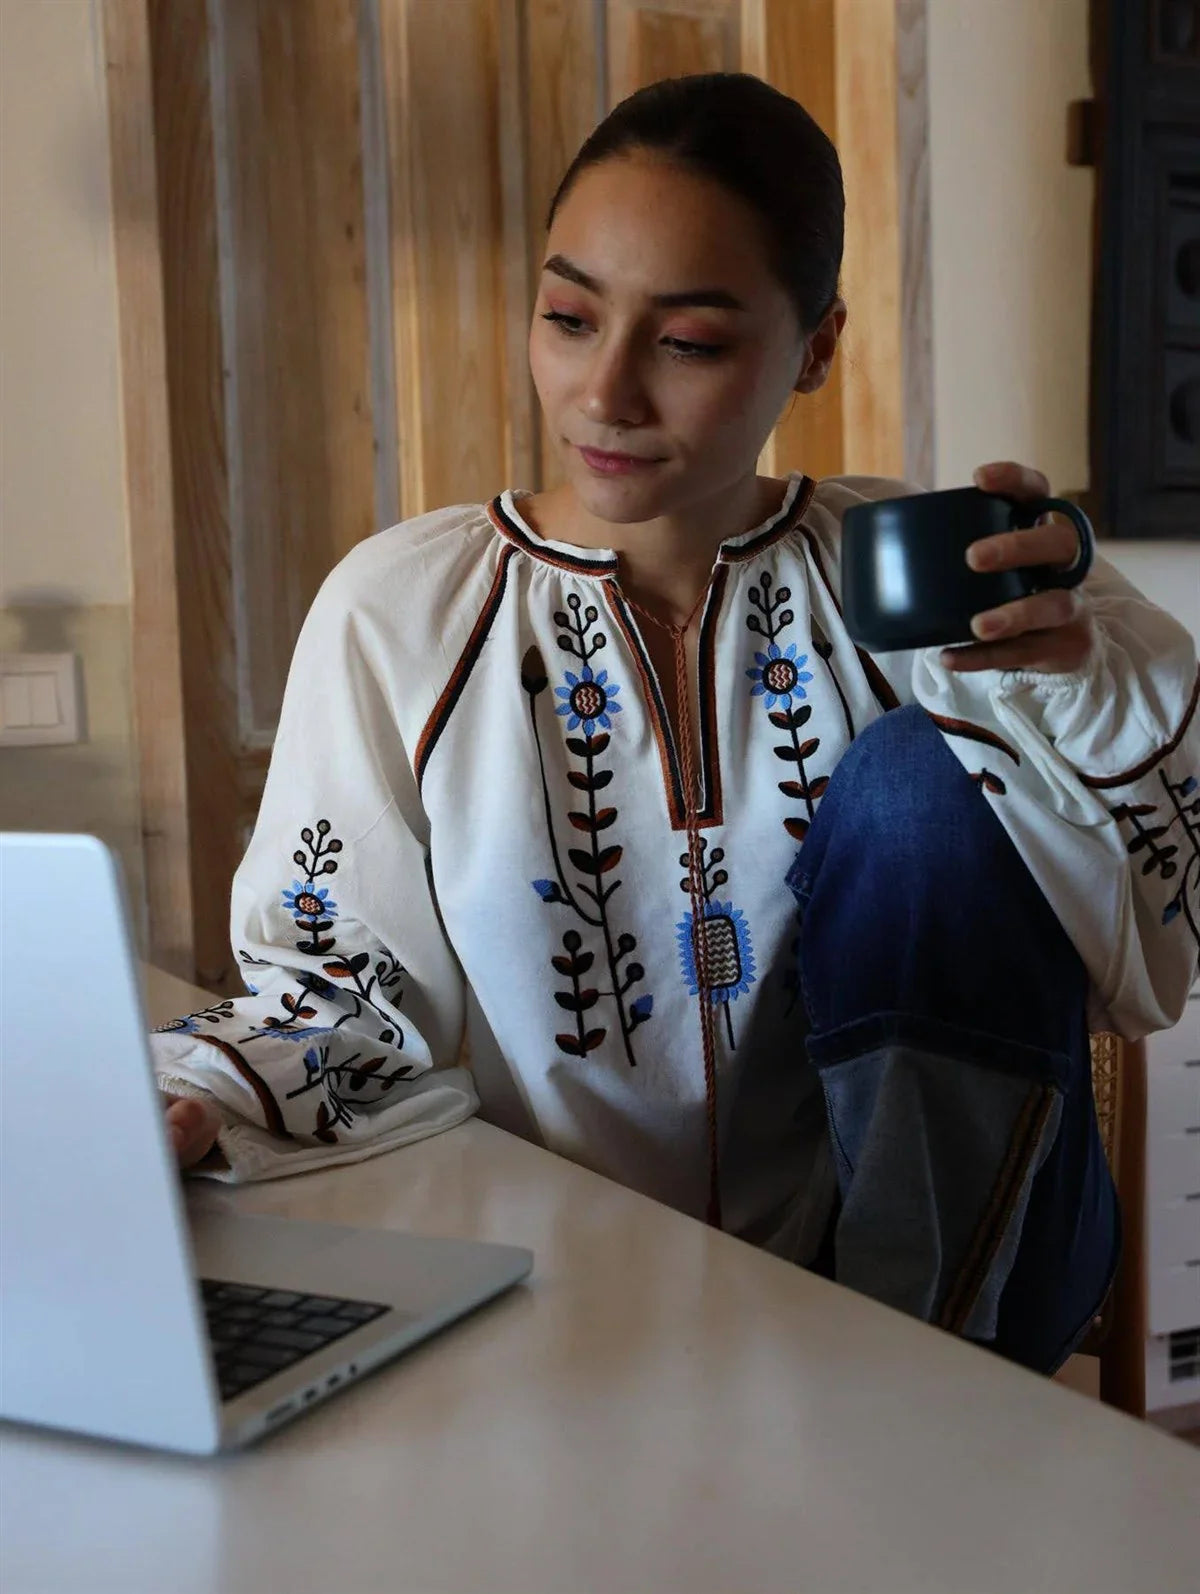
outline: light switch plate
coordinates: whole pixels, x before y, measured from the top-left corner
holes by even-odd
[[[52,654],[0,653],[0,747],[75,743],[81,740],[77,656],[72,653]]]

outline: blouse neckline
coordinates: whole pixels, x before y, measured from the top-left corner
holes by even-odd
[[[542,562],[579,574],[605,578],[616,574],[619,564],[617,553],[611,549],[587,548],[540,536],[522,515],[517,500],[533,495],[527,489],[506,489],[493,499],[488,509],[493,526],[500,536]],[[723,540],[718,546],[717,563],[738,563],[754,557],[789,532],[808,506],[816,484],[800,471],[788,472],[788,485],[781,507],[762,522],[743,533]]]

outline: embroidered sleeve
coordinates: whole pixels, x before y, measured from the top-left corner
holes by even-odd
[[[354,615],[335,576],[319,594],[296,647],[259,820],[233,885],[232,935],[247,994],[172,1021],[153,1036],[157,1067],[163,1088],[215,1097],[226,1121],[219,1142],[230,1168],[215,1176],[237,1181],[277,1176],[328,1163],[353,1161],[450,1127],[473,1113],[478,1101],[465,1070],[441,1067],[457,1058],[464,1010],[461,972],[442,932],[427,874],[427,851],[413,773],[376,662],[357,634]]]
[[[1058,676],[1018,670],[954,676],[939,665],[937,649],[924,652],[913,663],[914,696],[934,714],[961,761],[984,789],[1084,958],[1097,996],[1096,1020],[1132,1038],[1177,1023],[1196,973],[1200,933],[1200,682],[1193,642],[1184,627],[1152,604],[1101,559],[1084,587],[1096,624],[1096,645],[1084,670]]]

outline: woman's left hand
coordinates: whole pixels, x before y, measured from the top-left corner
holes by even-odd
[[[1088,606],[1079,589],[1052,589],[1026,596],[975,616],[971,626],[979,642],[942,650],[941,662],[956,672],[1020,669],[1067,674],[1079,670],[1089,658],[1093,641],[1093,624]],[[1034,565],[1070,566],[1078,555],[1078,534],[1068,522],[1047,518],[1044,523],[980,539],[968,548],[966,558],[972,570],[997,571]],[[983,465],[973,474],[976,487],[1019,500],[1038,500],[1051,494],[1048,479],[1036,470],[1008,462]]]

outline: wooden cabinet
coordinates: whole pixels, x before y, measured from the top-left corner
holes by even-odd
[[[1093,334],[1090,503],[1101,531],[1122,538],[1200,537],[1200,0],[1092,0],[1092,44],[1097,164],[1096,277]]]

